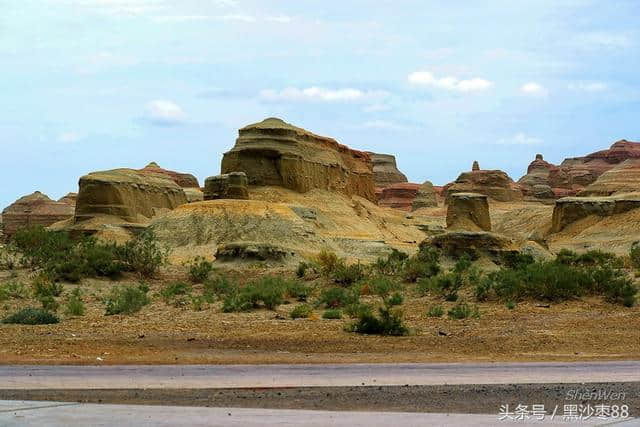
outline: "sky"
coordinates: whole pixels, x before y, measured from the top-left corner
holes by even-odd
[[[482,169],[502,169],[517,181],[537,152],[553,163],[601,149],[620,139],[640,140],[640,2],[633,0],[340,0],[0,0],[0,208],[37,189],[56,199],[77,189],[78,177],[93,171],[124,167],[141,168],[153,160],[168,169],[193,173],[201,180],[219,173],[222,154],[233,146],[239,127],[274,116],[357,149],[396,154],[399,168],[414,182],[448,183],[478,160]]]

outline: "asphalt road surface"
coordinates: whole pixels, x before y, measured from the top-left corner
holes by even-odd
[[[301,387],[390,386],[419,385],[506,384],[553,383],[603,383],[640,382],[640,361],[574,363],[552,362],[530,363],[467,363],[390,364],[280,365],[168,365],[146,366],[24,366],[16,365],[0,366],[0,389],[125,389],[178,388],[183,389]]]

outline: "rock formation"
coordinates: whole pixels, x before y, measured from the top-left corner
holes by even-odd
[[[564,160],[556,170],[552,170],[549,175],[549,184],[552,188],[566,190],[575,194],[594,182],[602,174],[629,159],[640,159],[640,143],[622,140],[616,142],[608,149],[595,152],[583,157],[571,158]]]
[[[490,257],[497,261],[501,259],[504,253],[517,252],[518,248],[512,239],[506,236],[500,234],[483,231],[450,231],[445,233],[434,236],[421,243],[421,246],[426,245],[434,247],[440,250],[447,255],[453,257],[458,258],[463,255],[467,255],[476,260],[481,255]]]
[[[412,205],[417,196],[420,185],[411,183],[400,183],[390,185],[382,189],[381,196],[379,196],[378,203],[379,206],[394,208],[406,211],[412,211]]]
[[[557,200],[554,208],[552,220],[552,232],[558,232],[564,229],[566,226],[579,220],[593,215],[601,217],[610,216],[623,213],[631,210],[640,208],[640,194],[635,193],[622,196],[600,197],[568,197]]]
[[[224,155],[221,168],[223,174],[231,172],[243,172],[247,175],[250,185],[258,185],[279,186],[303,192],[316,188],[339,192],[349,195],[357,195],[376,202],[373,175],[373,166],[370,156],[366,153],[350,149],[331,138],[316,135],[308,131],[291,125],[277,118],[269,118],[262,122],[250,125],[239,130],[239,136],[234,147]]]
[[[640,159],[628,159],[611,169],[600,175],[597,179],[578,194],[580,196],[607,196],[640,191]]]
[[[58,202],[65,203],[74,207],[75,207],[77,199],[77,193],[75,193],[71,192],[59,199]]]
[[[437,207],[437,196],[436,191],[433,185],[430,181],[425,181],[418,189],[417,195],[412,204],[412,210],[414,211],[421,208]]]
[[[556,166],[544,160],[542,154],[537,154],[535,160],[529,164],[526,175],[519,179],[518,183],[525,197],[528,199],[555,200],[556,196],[554,191],[549,184],[549,175],[552,170],[557,170]]]
[[[134,223],[142,222],[152,217],[161,209],[173,209],[180,205],[187,203],[185,192],[170,178],[161,174],[144,172],[130,169],[118,169],[102,172],[94,172],[80,178],[78,195],[75,214],[75,223],[106,215],[120,218],[125,221]]]
[[[446,223],[448,229],[455,230],[463,230],[474,231],[478,230],[491,231],[491,221],[489,211],[488,197],[484,194],[470,193],[457,193],[450,196],[447,210]]]
[[[383,188],[393,184],[404,183],[408,182],[407,178],[403,173],[398,170],[395,157],[389,154],[383,154],[368,152],[373,163],[373,168],[374,180],[376,188]]]
[[[227,199],[249,199],[248,188],[248,178],[244,172],[230,172],[232,173],[210,177],[205,180],[204,196],[204,200]]]
[[[195,188],[199,189],[199,184],[197,179],[194,175],[167,170],[162,168],[155,162],[150,162],[147,166],[140,170],[140,172],[145,173],[158,174],[163,175],[169,178],[174,181],[177,185],[183,188]]]
[[[478,161],[474,161],[472,165],[472,171],[479,171],[480,169]]]
[[[2,215],[2,220],[5,237],[10,237],[20,228],[32,226],[48,226],[60,221],[68,219],[72,217],[74,213],[74,208],[68,204],[51,200],[47,195],[36,191],[35,193],[23,197],[19,199],[11,205],[3,210]]]
[[[446,185],[443,191],[448,202],[452,194],[459,193],[475,193],[484,194],[497,201],[518,201],[523,199],[523,194],[519,187],[505,172],[498,170],[482,170],[478,169],[462,173],[454,182]],[[473,167],[478,166],[475,162]]]

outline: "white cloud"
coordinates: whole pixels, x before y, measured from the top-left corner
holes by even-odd
[[[283,101],[309,101],[332,102],[355,102],[379,99],[386,97],[389,93],[382,91],[365,91],[353,88],[333,89],[329,89],[316,86],[302,89],[292,87],[286,88],[280,91],[269,89],[261,91],[259,97],[264,100],[272,102]]]
[[[529,136],[522,132],[520,132],[509,138],[501,139],[497,141],[498,144],[507,145],[537,145],[542,143],[542,140],[538,138]]]
[[[536,82],[529,82],[522,85],[520,90],[523,94],[531,96],[541,97],[545,97],[548,95],[548,91],[545,87],[540,84]]]
[[[215,16],[209,15],[166,15],[154,17],[153,20],[160,23],[190,22],[203,21],[220,21],[225,22],[248,23],[263,22],[286,24],[292,22],[293,18],[284,15],[274,16],[268,16],[264,17],[245,14],[228,14]]]
[[[607,90],[608,88],[607,84],[600,82],[579,82],[575,83],[571,83],[567,86],[569,90],[586,92],[601,92]]]
[[[276,16],[269,16],[264,19],[269,22],[284,23],[288,23],[292,22],[293,18],[289,16],[283,15],[280,15]]]
[[[147,118],[154,124],[170,126],[171,125],[175,125],[180,123],[184,120],[186,116],[181,107],[169,100],[155,100],[148,103],[146,107]]]
[[[459,80],[458,78],[451,76],[436,78],[431,72],[425,71],[417,71],[409,74],[408,79],[409,83],[418,86],[433,87],[446,90],[462,92],[475,92],[487,90],[493,86],[493,83],[487,80],[480,78],[475,78],[464,80]]]
[[[78,141],[82,138],[81,137],[77,132],[71,131],[67,131],[69,132],[64,132],[60,134],[56,137],[58,142],[69,143],[73,143]]]

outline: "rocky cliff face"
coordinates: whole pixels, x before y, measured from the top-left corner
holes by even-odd
[[[58,202],[52,200],[46,195],[39,192],[36,192],[19,199],[2,211],[2,220],[5,237],[10,237],[20,228],[31,226],[48,226],[60,221],[68,219],[72,217],[74,213],[74,207],[66,203]]]
[[[523,193],[519,187],[505,172],[498,170],[484,170],[477,168],[477,164],[474,164],[474,170],[462,173],[454,182],[446,185],[443,193],[448,201],[451,195],[457,193],[476,193],[483,194],[497,201],[518,201],[523,199]]]
[[[129,169],[117,169],[103,172],[94,172],[80,178],[79,183],[79,191],[76,205],[75,218],[76,223],[104,215],[117,217],[125,221],[134,223],[143,221],[152,217],[161,209],[173,209],[188,202],[185,193],[171,178],[158,174],[150,174],[145,172]]]
[[[557,200],[554,208],[552,220],[552,232],[560,232],[568,225],[584,218],[592,216],[606,217],[624,213],[636,209],[640,208],[640,194],[636,193],[618,197],[614,196],[608,197],[568,197]]]
[[[383,154],[368,152],[373,163],[373,169],[375,186],[378,188],[383,188],[395,184],[408,182],[407,178],[403,173],[398,170],[395,157],[389,154]]]
[[[597,179],[578,194],[580,196],[607,196],[632,192],[640,191],[640,159],[629,159],[601,174]]]
[[[614,143],[610,148],[592,153],[583,157],[571,158],[564,160],[558,168],[550,172],[549,177],[549,184],[552,188],[561,190],[557,192],[566,194],[568,192],[575,194],[596,181],[602,174],[629,159],[640,159],[640,143],[625,140],[621,140]]]
[[[162,175],[169,178],[174,181],[177,185],[183,188],[199,188],[199,184],[197,179],[194,175],[190,174],[177,172],[168,170],[161,168],[156,162],[151,162],[144,168],[139,171],[146,174],[157,174]]]
[[[378,200],[378,205],[380,206],[400,209],[406,211],[412,211],[412,205],[417,196],[420,186],[419,184],[407,183],[399,183],[390,185],[382,189],[381,194]]]
[[[412,207],[413,211],[423,208],[433,207],[437,207],[437,194],[436,190],[433,185],[430,181],[426,181],[419,187],[416,198],[413,200]]]
[[[258,123],[240,129],[238,138],[234,147],[224,155],[222,162],[222,173],[243,172],[247,175],[250,185],[262,185],[279,186],[303,192],[316,188],[339,192],[349,195],[357,195],[372,201],[376,200],[374,186],[372,161],[367,153],[353,150],[328,137],[319,136],[300,128],[291,125],[277,118],[270,118]]]

